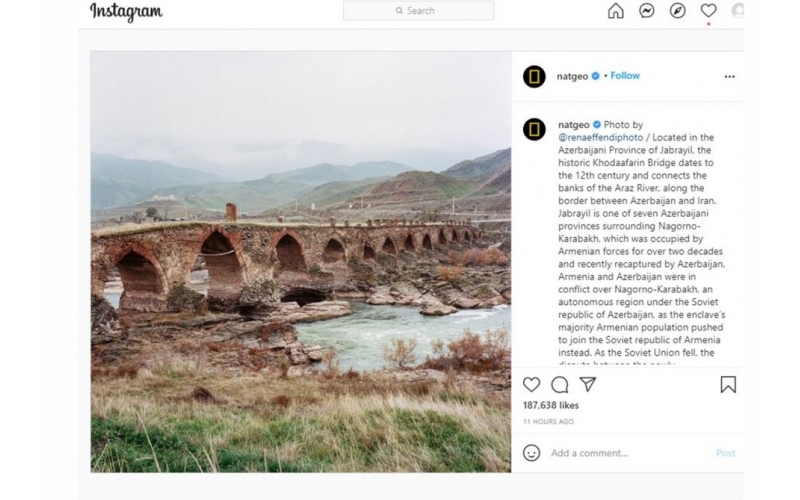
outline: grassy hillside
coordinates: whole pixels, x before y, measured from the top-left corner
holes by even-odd
[[[268,175],[262,178],[243,182],[226,182],[202,172],[179,168],[160,162],[145,162],[104,155],[93,155],[92,192],[92,205],[94,209],[139,203],[157,197],[174,199],[189,206],[201,209],[222,210],[227,202],[237,203],[240,213],[261,213],[277,207],[293,207],[296,199],[298,204],[306,209],[313,204],[319,209],[336,207],[341,208],[364,201],[371,204],[400,203],[510,194],[510,176],[511,149],[505,149],[477,158],[463,161],[439,173],[417,171],[406,165],[389,161],[367,162],[349,165],[320,164],[305,168]]]
[[[388,161],[380,161],[376,162],[363,162],[352,165],[321,164],[305,168],[269,175],[261,179],[246,182],[250,185],[288,181],[301,183],[316,187],[326,183],[344,181],[360,181],[368,178],[389,177],[415,169],[407,165]]]
[[[487,180],[477,189],[472,194],[472,196],[482,196],[504,194],[511,194],[511,168],[509,167],[495,174]]]
[[[448,198],[453,197],[459,198],[468,195],[477,187],[475,183],[452,178],[444,175],[432,172],[406,172],[386,181],[370,187],[363,193],[365,200],[386,201],[406,201],[423,198],[423,200]]]
[[[93,210],[119,206],[128,206],[158,197],[163,198],[173,198],[192,207],[217,210],[222,210],[228,201],[238,204],[240,212],[256,213],[292,203],[297,199],[310,195],[302,202],[307,205],[331,197],[330,203],[343,200],[350,194],[349,190],[414,168],[394,162],[366,162],[349,166],[325,164],[269,175],[259,179],[241,182],[220,182],[220,178],[201,172],[172,166],[162,162],[146,162],[138,160],[129,160],[108,155],[94,155],[98,158],[93,160],[92,185],[92,206]],[[325,184],[331,185],[313,195],[315,189]],[[370,177],[373,181],[362,182]]]
[[[298,202],[300,206],[308,207],[313,203],[319,209],[324,209],[336,205],[347,203],[359,203],[361,194],[371,186],[390,179],[390,177],[378,177],[376,178],[370,178],[357,181],[342,181],[326,183],[315,188],[309,193],[301,197]],[[290,204],[291,208],[295,205]]]
[[[511,149],[499,150],[493,153],[477,158],[463,161],[443,171],[442,174],[461,179],[479,181],[488,179],[500,172],[511,167]]]
[[[91,153],[91,201],[92,209],[97,209],[130,204],[149,199],[153,191],[159,188],[182,185],[196,185],[223,180],[220,177],[193,169],[178,167],[159,161],[131,160],[112,155]]]

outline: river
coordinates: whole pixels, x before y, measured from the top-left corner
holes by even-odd
[[[490,309],[461,310],[449,316],[424,316],[419,313],[419,308],[407,306],[369,305],[362,301],[352,300],[351,305],[353,315],[317,322],[296,324],[299,341],[308,344],[320,344],[323,348],[334,347],[337,351],[341,370],[353,369],[357,371],[366,371],[384,368],[383,349],[394,338],[417,339],[417,362],[423,361],[426,355],[432,354],[431,342],[437,338],[447,342],[461,336],[468,327],[474,332],[484,334],[487,329],[505,329],[511,336],[511,307],[506,305],[497,306]],[[122,287],[112,282],[106,286],[105,297],[114,307],[118,307]]]
[[[461,336],[467,328],[482,335],[488,329],[505,329],[511,336],[511,306],[502,305],[489,309],[461,310],[454,314],[446,316],[422,316],[417,307],[381,305],[369,305],[360,301],[351,301],[352,315],[329,320],[294,325],[298,332],[298,340],[304,343],[320,344],[323,348],[334,347],[337,351],[341,370],[351,369],[365,371],[383,368],[386,364],[383,358],[383,346],[388,344],[392,338],[417,339],[417,362],[423,361],[426,355],[432,354],[431,342],[437,338],[447,342]]]

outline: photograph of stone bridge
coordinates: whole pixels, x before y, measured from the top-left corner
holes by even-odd
[[[92,472],[509,472],[511,468],[511,356],[512,316],[511,183],[511,53],[417,51],[111,51],[91,53],[91,145],[85,153],[91,164],[90,254],[82,257],[90,275],[89,331],[78,331],[81,347],[91,351],[81,373],[90,381],[91,454]]]
[[[394,266],[400,253],[421,254],[444,250],[455,245],[468,247],[481,238],[481,231],[467,222],[456,221],[440,224],[415,224],[402,221],[370,221],[362,225],[302,225],[294,226],[245,223],[187,223],[154,225],[122,231],[93,234],[91,271],[93,296],[101,298],[112,269],[116,267],[124,289],[119,305],[120,311],[159,312],[208,309],[227,312],[273,305],[283,299],[295,297],[301,304],[305,296],[319,294],[320,300],[347,282],[360,269],[351,262],[366,261],[385,267]],[[206,298],[190,288],[190,275],[201,257],[208,272],[209,285]]]

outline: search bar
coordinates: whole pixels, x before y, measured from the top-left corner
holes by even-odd
[[[482,21],[494,19],[494,1],[437,1],[427,2],[419,1],[403,2],[381,1],[344,1],[344,20],[349,21]]]

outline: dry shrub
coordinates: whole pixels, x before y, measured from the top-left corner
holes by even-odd
[[[289,396],[284,394],[280,394],[272,397],[272,404],[278,407],[285,408],[291,405],[293,399]]]
[[[326,373],[333,375],[337,374],[339,370],[339,360],[337,356],[338,354],[335,348],[330,347],[324,351],[322,355],[322,362],[325,369]]]
[[[473,248],[469,249],[462,253],[462,260],[465,265],[476,265],[481,258],[480,255],[482,251],[481,249]]]
[[[139,367],[130,365],[122,365],[124,366],[119,366],[116,370],[114,375],[119,378],[125,377],[130,378],[134,378],[138,375]]]
[[[447,371],[448,370],[482,372],[501,369],[510,365],[510,345],[508,333],[504,330],[487,330],[484,339],[478,334],[467,329],[463,335],[457,339],[451,341],[446,344],[447,352],[444,352],[443,341],[434,341],[433,346],[434,357],[428,357],[421,367]]]
[[[270,323],[266,324],[261,327],[260,332],[262,334],[262,338],[268,338],[270,334],[278,333],[282,333],[291,327],[289,323],[281,321]]]
[[[433,384],[429,381],[419,380],[421,381],[416,381],[407,386],[408,387],[403,388],[405,393],[416,396],[426,396],[431,394]]]
[[[239,363],[243,366],[251,369],[255,371],[259,371],[265,368],[267,364],[267,360],[270,355],[270,351],[267,349],[254,347],[252,348],[248,348],[246,352],[242,351],[239,352]]]
[[[439,339],[435,339],[431,341],[431,343],[432,351],[434,355],[440,356],[445,353],[444,352],[445,343],[443,340]]]
[[[190,394],[191,399],[200,402],[207,403],[211,403],[216,402],[216,399],[211,392],[201,386],[197,386]]]
[[[223,349],[221,347],[218,343],[210,342],[205,342],[202,346],[211,352],[219,352]]]
[[[346,379],[351,380],[360,378],[360,373],[351,368],[347,370],[343,375]]]
[[[334,379],[329,379],[324,389],[325,394],[332,395],[338,397],[346,395],[351,396],[391,396],[403,395],[421,397],[428,396],[435,392],[437,386],[435,382],[427,380],[417,380],[399,384],[394,380],[377,379],[367,374],[360,374],[357,378],[350,379],[345,376],[341,376]]]
[[[448,260],[453,266],[462,267],[466,262],[462,253],[455,250],[450,250],[448,253]]]
[[[122,365],[117,367],[93,367],[91,370],[91,376],[93,379],[102,377],[119,378],[135,378],[139,371],[139,367],[132,365]]]
[[[482,357],[484,353],[484,349],[483,344],[479,335],[467,329],[462,337],[451,341],[447,345],[449,356],[455,363],[457,368],[463,368],[468,363],[473,363],[479,361]]]
[[[504,367],[510,360],[510,339],[507,331],[502,329],[495,330],[487,330],[484,342],[485,352],[484,356],[486,361],[491,369],[496,370]]]
[[[440,280],[449,282],[457,280],[461,277],[463,271],[463,267],[445,266],[440,266],[437,270],[437,276]]]
[[[389,345],[384,345],[383,350],[383,358],[391,365],[398,368],[405,368],[412,364],[416,361],[416,357],[415,350],[417,346],[417,340],[413,338],[411,339],[391,339]]]
[[[280,378],[284,379],[288,378],[288,372],[291,366],[291,364],[287,356],[282,356],[279,360],[278,364],[278,368],[280,373]]]
[[[202,350],[203,346],[199,343],[188,340],[182,340],[172,345],[172,351],[182,354],[194,354]]]
[[[463,253],[463,261],[465,265],[469,265],[481,267],[493,265],[504,265],[508,263],[508,258],[502,251],[495,247],[484,249],[470,249]]]

